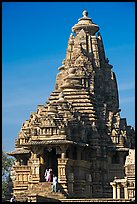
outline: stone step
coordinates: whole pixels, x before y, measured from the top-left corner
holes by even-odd
[[[57,200],[65,198],[64,194],[63,194],[60,192],[52,192],[52,182],[40,182],[36,184],[32,186],[32,187],[29,191],[29,195],[33,194],[35,190],[37,193],[37,195],[43,197],[53,199],[59,199]]]
[[[131,202],[131,200],[129,199],[124,199],[120,198],[122,199],[117,199],[115,200],[111,198],[84,198],[86,199],[82,198],[76,199],[70,198],[72,199],[60,199],[61,202],[75,202],[73,203],[78,202]]]
[[[30,188],[30,192],[37,191],[39,193],[43,193],[50,194],[52,191],[52,182],[42,182],[38,183],[38,184],[33,186],[31,190]]]
[[[36,185],[32,186],[33,187],[28,190],[31,192],[37,191],[38,193],[43,192],[47,191],[45,192],[50,193],[52,190],[52,183],[46,183],[48,182],[43,183],[45,182],[41,183],[43,182],[40,183]]]
[[[52,192],[48,193],[46,192],[44,193],[39,193],[39,196],[41,196],[49,198],[61,199],[65,198],[64,194],[56,192]]]
[[[45,192],[46,191],[48,193],[52,191],[52,188],[47,188],[49,189],[45,188],[38,188],[36,189],[35,189],[30,190],[34,192],[34,190],[38,192]]]

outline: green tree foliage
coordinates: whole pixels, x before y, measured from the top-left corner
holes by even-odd
[[[10,169],[12,166],[14,162],[14,159],[9,157],[8,156],[3,150],[2,152],[2,196],[4,199],[5,195],[5,191],[7,187],[8,183],[9,173],[10,173]]]

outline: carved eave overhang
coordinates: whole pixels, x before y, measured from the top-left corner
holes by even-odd
[[[23,148],[18,148],[13,151],[8,153],[7,154],[11,156],[12,156],[20,154],[29,154],[30,152],[30,150]]]
[[[69,140],[65,140],[61,139],[63,140],[56,139],[54,140],[49,140],[35,141],[31,141],[22,145],[27,146],[42,145],[57,145],[66,144],[70,144],[82,146],[90,146],[88,144],[81,142],[77,142]]]

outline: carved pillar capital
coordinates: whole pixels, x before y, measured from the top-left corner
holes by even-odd
[[[121,188],[121,183],[117,183],[117,188]]]
[[[60,144],[61,153],[61,157],[62,159],[66,158],[66,150],[67,150],[69,145],[65,144],[61,145]]]
[[[116,182],[110,182],[110,184],[112,187],[116,187]]]
[[[39,155],[42,155],[43,153],[44,147],[40,147],[34,146],[33,148],[32,146],[33,158],[33,159],[37,159]]]

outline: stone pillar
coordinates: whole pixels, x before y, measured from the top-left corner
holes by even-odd
[[[67,173],[66,169],[67,167],[68,159],[64,158],[65,159],[59,158],[58,159],[58,183],[61,184],[61,185],[66,193],[68,192],[68,187],[67,178],[67,174],[65,173]]]
[[[33,146],[32,152],[33,150],[33,154],[31,160],[31,174],[30,181],[33,182],[39,182],[40,178],[40,160],[37,156],[38,154],[39,148],[35,146],[34,148]]]
[[[40,157],[40,164],[44,164],[44,159],[42,154]]]
[[[45,176],[44,178],[45,170],[45,165],[43,152],[40,156],[40,172],[39,170],[40,181],[45,181]]]
[[[117,199],[120,199],[120,187],[121,189],[120,183],[117,183]]]
[[[34,155],[34,159],[37,159],[37,154],[36,153],[32,154]]]
[[[61,155],[61,159],[65,159],[66,157],[66,152],[62,152]]]
[[[113,199],[116,199],[117,195],[116,187],[116,183],[114,182],[109,183],[112,185],[113,189]]]
[[[66,144],[62,144],[61,146],[60,144],[61,154],[61,158],[58,158],[58,180],[59,186],[61,185],[63,189],[67,194],[68,192],[69,185],[68,182],[68,174],[67,176],[68,172],[68,158],[66,158],[66,151],[68,147],[68,145]],[[71,185],[70,189],[72,187]]]
[[[128,196],[128,192],[127,183],[126,183],[122,186],[124,186],[124,198],[126,199],[130,198]]]

